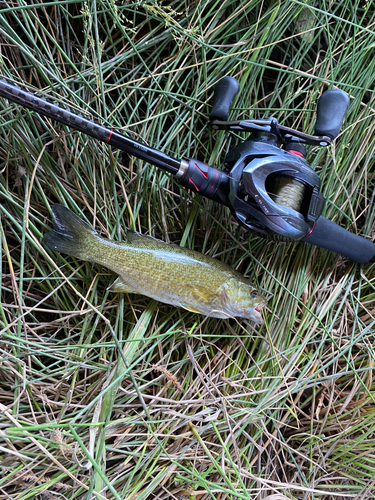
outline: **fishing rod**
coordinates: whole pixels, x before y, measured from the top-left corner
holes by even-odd
[[[172,174],[181,186],[228,207],[241,225],[263,236],[296,241],[300,240],[336,252],[358,263],[375,261],[375,245],[370,241],[346,230],[321,215],[325,201],[320,189],[320,179],[306,161],[306,144],[327,147],[338,135],[349,104],[349,96],[340,89],[330,89],[323,93],[318,100],[315,135],[310,135],[282,125],[274,118],[227,121],[231,105],[239,90],[239,84],[234,78],[227,76],[219,81],[214,89],[214,101],[210,116],[212,129],[252,132],[252,138],[238,144],[227,153],[224,164],[226,170],[219,169],[194,158],[175,158],[149,146],[134,140],[115,130],[88,119],[70,110],[4,80],[0,79],[0,96],[88,135],[145,161]]]

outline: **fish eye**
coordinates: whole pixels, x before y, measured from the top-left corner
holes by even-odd
[[[251,297],[255,298],[258,294],[258,292],[254,290],[254,291],[251,292]]]

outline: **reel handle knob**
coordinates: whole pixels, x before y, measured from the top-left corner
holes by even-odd
[[[240,86],[236,79],[230,76],[226,76],[217,83],[214,88],[214,102],[213,107],[210,113],[209,117],[211,121],[216,120],[223,121],[227,121],[229,113],[230,108],[233,101],[239,90]]]
[[[336,138],[338,135],[349,104],[349,97],[345,92],[339,89],[331,89],[324,92],[319,98],[317,108],[317,119],[315,127],[315,134],[319,136],[328,136],[332,139]]]

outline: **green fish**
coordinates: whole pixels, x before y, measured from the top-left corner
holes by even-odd
[[[127,232],[126,242],[118,242],[102,237],[89,225],[64,206],[55,203],[52,208],[54,219],[53,231],[43,236],[43,243],[50,249],[87,261],[101,264],[120,275],[108,290],[115,292],[141,294],[164,303],[184,308],[190,311],[217,318],[239,317],[249,319],[257,323],[263,323],[261,312],[266,300],[253,285],[240,274],[229,266],[204,254],[131,231]]]

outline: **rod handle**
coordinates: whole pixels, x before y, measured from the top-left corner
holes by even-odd
[[[317,220],[315,225],[312,231],[303,241],[332,251],[342,255],[358,263],[375,262],[375,246],[373,242],[348,231],[331,221],[321,216]]]
[[[176,178],[180,185],[202,196],[224,205],[229,206],[228,196],[229,192],[229,175],[225,172],[196,159],[192,158],[182,160],[180,170],[176,177]]]

